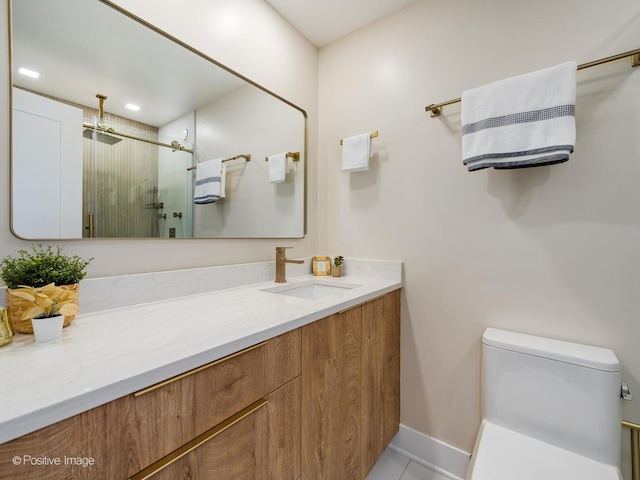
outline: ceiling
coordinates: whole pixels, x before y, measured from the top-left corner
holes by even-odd
[[[24,67],[42,72],[41,78],[35,80],[15,74],[14,85],[83,105],[97,106],[96,93],[109,96],[105,106],[105,111],[150,125],[162,125],[240,86],[243,82],[194,54],[189,54],[182,48],[100,2],[89,2],[85,0],[67,0],[59,2],[48,0],[13,1],[13,63],[16,68]],[[417,0],[264,0],[316,46],[324,46],[412,3]],[[117,35],[98,35],[97,41],[86,41],[95,38],[95,22],[87,22],[86,18],[100,18],[100,32],[118,32]],[[134,113],[123,108],[126,103],[142,104],[142,109]]]
[[[266,0],[274,9],[316,46],[321,47],[329,44],[406,6],[415,2],[417,0]]]

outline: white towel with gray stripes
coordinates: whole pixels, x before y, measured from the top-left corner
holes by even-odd
[[[221,196],[221,186],[223,158],[216,158],[218,159],[209,160],[198,164],[196,171],[196,182],[194,190],[194,204],[206,204],[216,202]]]
[[[567,161],[574,148],[576,134],[575,119],[576,75],[577,63],[572,61],[531,73],[506,79],[463,92],[461,117],[462,123],[462,149],[463,163],[471,171],[492,167],[496,169],[510,169],[555,164]]]

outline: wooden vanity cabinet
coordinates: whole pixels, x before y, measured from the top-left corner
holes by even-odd
[[[300,330],[290,332],[168,380],[1,445],[0,450],[0,479],[56,479],[63,478],[86,479],[124,479],[132,477],[149,467],[176,463],[172,471],[185,463],[189,472],[195,467],[192,458],[204,455],[221,440],[228,452],[245,451],[250,446],[241,444],[247,436],[231,434],[253,428],[256,432],[256,444],[251,458],[259,458],[260,452],[266,452],[265,462],[257,463],[257,468],[271,469],[285,461],[289,464],[299,464],[299,434],[291,440],[283,440],[281,430],[275,426],[275,421],[285,416],[295,419],[297,414],[288,411],[292,405],[299,407],[299,394],[294,386],[285,387],[300,375]],[[201,445],[208,445],[179,463],[175,458],[186,446],[217,429],[221,430]],[[34,465],[23,460],[24,455],[36,458],[58,459],[60,464]],[[65,458],[93,458],[93,464],[88,466],[65,464]],[[246,414],[246,408],[266,400],[266,404],[252,415],[245,415],[247,420],[239,421],[238,414]],[[299,476],[294,472],[288,477],[278,474],[278,478],[294,480]],[[20,465],[15,465],[11,459],[16,456],[21,457]],[[276,453],[281,456],[272,462],[268,456]],[[286,394],[297,394],[298,398],[282,398]],[[247,478],[267,478],[256,470],[256,476]],[[220,426],[234,418],[233,425]],[[226,478],[215,472],[215,480]],[[236,461],[225,456],[224,461]],[[276,450],[271,444],[281,446]]]
[[[317,321],[181,375],[0,445],[0,479],[132,479],[265,480],[363,480],[399,428],[400,294],[398,290],[353,308]],[[45,464],[29,464],[27,456]]]
[[[363,393],[362,414],[363,462],[364,478],[374,466],[399,429],[400,417],[400,289],[367,303],[362,306],[363,363]]]
[[[302,479],[307,480],[364,480],[399,428],[400,413],[399,392],[400,368],[400,289],[368,302],[302,327]]]
[[[362,359],[361,306],[341,312],[302,327],[303,372],[302,377],[302,471],[304,480],[334,480],[363,478],[361,460],[362,444]]]

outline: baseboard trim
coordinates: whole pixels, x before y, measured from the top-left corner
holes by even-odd
[[[400,429],[389,446],[389,448],[401,454],[422,465],[435,471],[441,475],[452,480],[463,480],[470,460],[470,454],[447,444],[441,441],[401,424]]]

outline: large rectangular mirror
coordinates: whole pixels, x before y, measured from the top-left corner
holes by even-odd
[[[14,0],[10,5],[12,98],[11,227],[15,235],[23,239],[122,238],[299,238],[305,235],[306,139],[306,112],[105,0]]]

